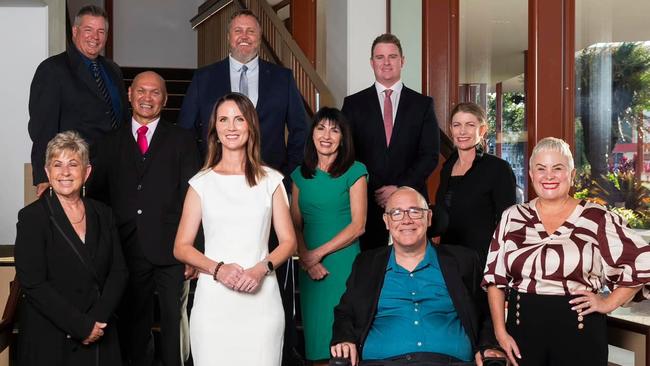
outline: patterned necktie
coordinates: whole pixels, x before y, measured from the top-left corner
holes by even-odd
[[[119,125],[119,124],[112,106],[111,98],[103,79],[97,60],[91,60],[91,69],[96,83],[102,97],[107,104],[109,108],[111,120],[111,125],[112,129],[116,129]]]
[[[386,142],[387,146],[389,146],[391,138],[393,127],[393,108],[391,98],[390,98],[393,91],[391,89],[387,89],[383,92],[385,92],[384,106],[383,119],[385,131],[386,138]]]
[[[248,91],[248,84],[247,73],[248,67],[244,64],[241,69],[239,84],[239,92],[247,96],[249,96]]]
[[[148,144],[146,136],[147,130],[148,132],[148,127],[146,126],[142,126],[137,129],[137,144],[142,154],[144,155],[148,149]]]

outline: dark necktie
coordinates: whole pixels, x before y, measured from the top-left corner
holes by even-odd
[[[247,71],[248,67],[244,64],[241,69],[239,84],[239,92],[249,97],[248,92],[248,86]]]
[[[391,89],[387,89],[383,92],[385,92],[384,106],[384,111],[383,115],[385,131],[386,138],[386,142],[387,146],[389,146],[393,128],[393,108],[391,98],[390,98],[393,91]]]
[[[99,90],[102,97],[109,107],[111,120],[111,125],[112,129],[116,129],[119,125],[119,124],[112,106],[111,98],[103,79],[97,60],[91,60],[91,68],[94,78]]]

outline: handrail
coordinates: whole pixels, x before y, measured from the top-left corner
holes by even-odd
[[[310,114],[314,113],[322,106],[336,106],[336,100],[329,89],[293,38],[277,15],[265,0],[210,0],[200,7],[201,12],[191,20],[192,27],[195,28],[217,14],[236,7],[240,9],[249,9],[259,18],[262,29],[262,46],[260,52],[260,57],[267,61],[279,64],[292,70],[294,78],[309,110]],[[223,32],[222,39],[225,39],[225,26],[222,26]],[[223,59],[227,54],[220,55]]]

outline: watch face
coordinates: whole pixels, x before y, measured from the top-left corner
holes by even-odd
[[[271,261],[267,261],[267,270],[269,273],[273,271],[274,269],[273,263]]]

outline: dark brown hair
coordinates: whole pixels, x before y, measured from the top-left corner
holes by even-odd
[[[318,156],[313,137],[314,130],[320,122],[327,121],[341,130],[341,140],[338,148],[337,155],[328,172],[333,177],[338,177],[342,175],[351,167],[355,160],[353,140],[351,133],[351,128],[349,123],[341,111],[335,108],[323,107],[314,115],[309,133],[305,143],[305,151],[303,164],[301,166],[301,173],[304,178],[309,179],[314,177],[316,168],[318,164]]]
[[[224,103],[228,101],[234,102],[237,106],[245,120],[248,128],[248,139],[246,143],[246,159],[244,169],[247,183],[251,187],[255,186],[259,180],[266,175],[261,157],[260,146],[260,137],[259,120],[255,108],[249,98],[239,93],[229,93],[220,98],[213,107],[210,119],[207,138],[208,149],[203,169],[212,169],[220,162],[223,156],[223,148],[218,138],[216,125],[218,108]]]
[[[372,59],[374,51],[375,46],[379,43],[386,43],[393,44],[398,48],[400,56],[403,56],[403,53],[401,43],[399,39],[394,35],[390,33],[385,33],[375,38],[372,44],[371,49],[371,59]]]

